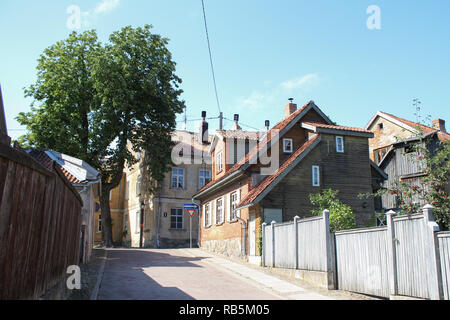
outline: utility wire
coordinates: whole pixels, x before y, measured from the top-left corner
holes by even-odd
[[[241,122],[239,122],[239,125],[241,125],[255,130],[260,131],[261,129],[256,128]],[[224,118],[224,119],[231,122],[236,122],[233,120],[229,119],[225,117]]]
[[[220,114],[222,112],[220,106],[218,94],[217,89],[216,81],[213,63],[211,48],[208,30],[207,23],[206,14],[205,9],[204,0],[201,0],[202,2],[203,13],[204,19],[205,28],[208,46],[210,61],[211,68],[214,85],[215,92],[217,104],[217,106]]]

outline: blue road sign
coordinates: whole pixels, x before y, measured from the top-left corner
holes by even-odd
[[[193,210],[191,209],[195,210],[199,210],[199,206],[195,204],[189,203],[191,204],[184,204],[184,209],[186,210],[190,209]]]

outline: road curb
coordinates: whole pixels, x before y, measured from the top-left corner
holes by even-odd
[[[91,295],[90,300],[97,300],[100,286],[101,284],[104,272],[104,270],[107,258],[107,249],[104,249],[105,254],[104,255],[103,260],[100,267],[99,272],[97,276],[97,281],[94,289]]]

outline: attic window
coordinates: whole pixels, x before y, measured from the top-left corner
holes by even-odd
[[[379,123],[378,126],[379,130],[382,130],[384,126],[383,123]]]
[[[293,151],[293,139],[283,139],[283,152],[286,153],[292,153]]]
[[[344,153],[344,138],[341,136],[336,136],[336,152],[340,153]]]

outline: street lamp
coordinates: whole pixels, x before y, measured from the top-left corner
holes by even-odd
[[[140,218],[140,248],[143,248],[143,235],[144,219],[144,215],[145,203],[143,202],[141,202],[140,209],[141,207]]]

